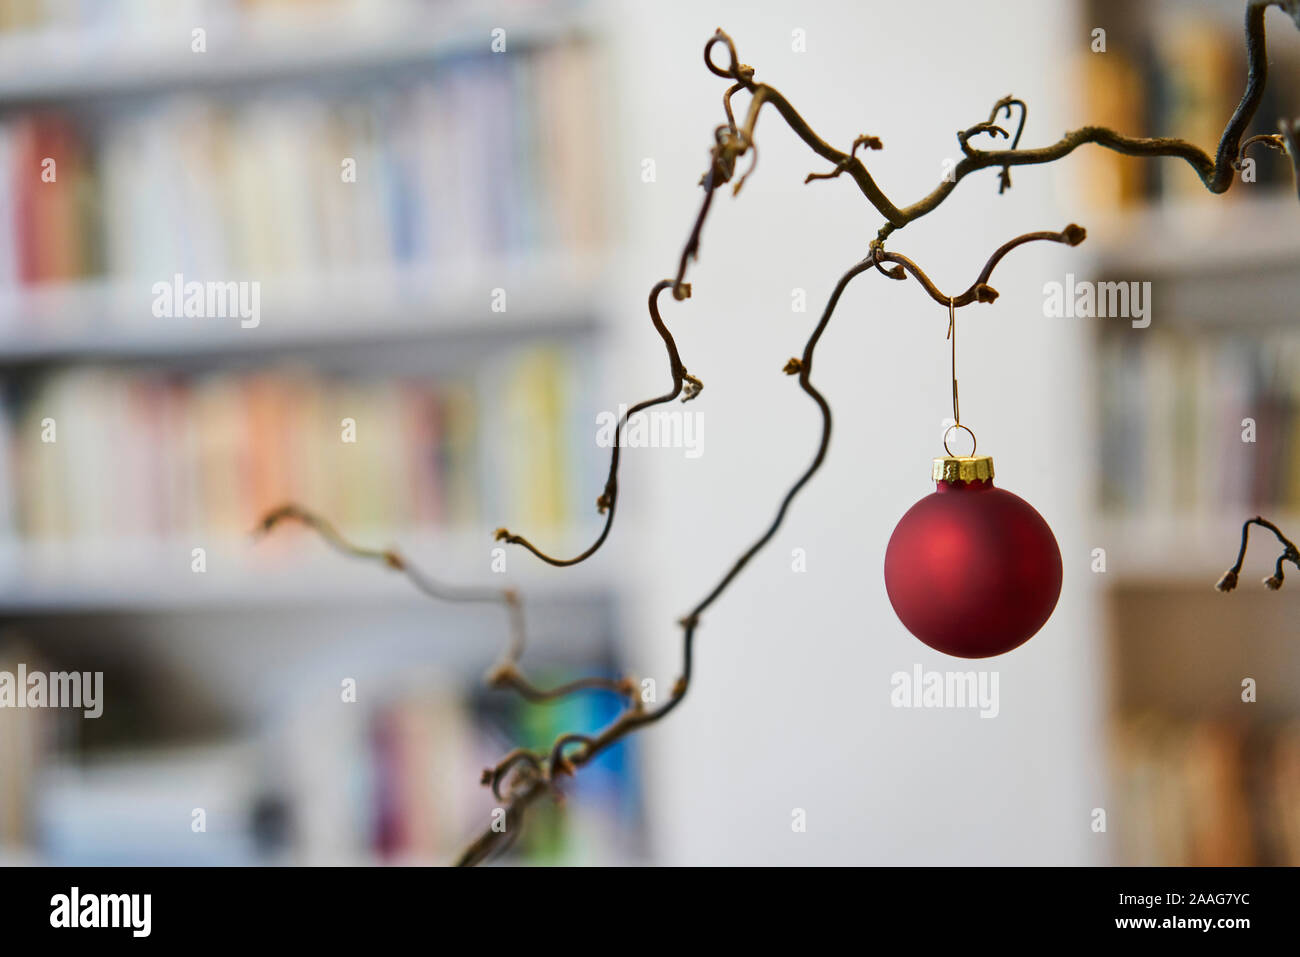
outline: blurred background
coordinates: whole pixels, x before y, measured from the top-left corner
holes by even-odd
[[[693,405],[696,446],[626,449],[615,532],[592,562],[557,570],[491,540],[500,525],[564,555],[590,543],[607,463],[597,417],[665,389],[668,368],[643,304],[650,285],[672,273],[696,211],[724,86],[701,63],[702,46],[718,25],[829,143],[881,136],[869,168],[899,206],[928,193],[959,156],[955,137],[1009,92],[1029,102],[1023,146],[1041,145],[1086,122],[1214,145],[1245,81],[1242,4],[1200,2],[658,3],[241,0],[1,0],[0,22],[0,671],[103,671],[104,713],[0,708],[0,861],[45,864],[442,863],[489,821],[494,802],[477,775],[512,748],[604,725],[616,704],[598,694],[535,707],[481,685],[507,634],[499,610],[432,603],[382,567],[348,561],[299,528],[254,543],[249,533],[268,507],[299,500],[366,545],[399,547],[435,577],[522,589],[531,628],[525,667],[542,682],[588,673],[650,677],[666,695],[681,667],[677,621],[760,532],[817,445],[817,410],[780,369],[802,346],[837,276],[864,255],[881,222],[847,177],[803,186],[805,174],[828,169],[770,112],[756,129],[763,159],[737,199],[720,190],[692,278],[694,297],[664,307],[687,367],[707,385]],[[1294,188],[1285,158],[1257,147],[1257,178],[1213,198],[1181,161],[1141,161],[1087,148],[1052,166],[1016,169],[1004,196],[992,171],[971,176],[938,210],[890,239],[947,290],[966,287],[995,247],[1020,232],[1084,224],[1083,247],[1025,247],[998,267],[998,303],[962,311],[962,404],[1003,485],[1035,504],[1057,532],[1066,571],[1059,609],[1039,635],[1012,655],[971,665],[926,649],[892,615],[880,571],[892,526],[925,493],[950,406],[946,314],[915,286],[864,276],[845,295],[818,355],[817,382],[837,413],[830,456],[773,541],[703,619],[691,695],[668,721],[612,750],[576,778],[562,805],[536,811],[510,859],[522,863],[1300,864],[1300,596],[1259,586],[1276,554],[1261,536],[1236,595],[1211,587],[1235,555],[1241,520],[1259,511],[1300,534],[1300,333],[1291,327],[1300,251]],[[1000,714],[892,708],[891,675],[914,669],[998,672]],[[1044,284],[1069,277],[1152,282],[1152,322],[1044,316]],[[260,322],[155,316],[153,284],[187,280],[260,283]],[[1276,11],[1269,14],[1270,90],[1252,133],[1300,113],[1300,34]],[[1258,681],[1258,702],[1241,703],[1245,677]]]

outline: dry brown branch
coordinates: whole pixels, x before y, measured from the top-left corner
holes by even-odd
[[[525,648],[522,603],[513,590],[456,587],[430,578],[395,550],[360,547],[347,540],[328,521],[296,505],[285,505],[265,516],[259,529],[266,533],[285,520],[296,520],[316,530],[328,543],[349,556],[377,561],[406,575],[422,592],[444,601],[502,603],[511,613],[512,637],[505,654],[489,673],[490,686],[514,690],[532,702],[550,701],[585,690],[611,691],[625,700],[625,710],[598,734],[566,733],[545,754],[516,749],[483,774],[483,781],[505,805],[505,830],[486,829],[461,855],[458,864],[478,864],[512,844],[527,808],[556,785],[557,778],[571,775],[594,757],[635,730],[664,718],[683,700],[690,684],[693,640],[702,615],[779,530],[794,499],[824,462],[829,445],[832,418],[829,403],[811,381],[814,351],[845,289],[855,277],[889,259],[912,271],[929,293],[949,301],[911,260],[875,245],[869,255],[846,271],[837,284],[805,346],[802,357],[788,362],[787,371],[798,374],[800,386],[816,403],[822,416],[821,438],[812,461],[787,492],[770,524],[730,567],[712,589],[679,623],[683,630],[683,667],[667,702],[655,709],[645,709],[632,679],[581,678],[547,691],[534,688],[520,672],[517,663]],[[976,281],[953,304],[991,302],[996,293],[981,299],[974,290],[990,288],[985,284],[998,262],[1013,248],[1036,239],[1077,245],[1085,235],[1079,227],[1071,226],[1058,233],[1045,232],[1026,234],[1003,245],[991,256]],[[672,341],[657,314],[657,296],[674,283],[667,279],[655,285],[649,303],[652,316],[668,347],[675,370],[680,366]],[[640,403],[642,408],[673,398],[682,387],[675,371],[675,389],[664,397]],[[615,480],[619,461],[613,455],[610,481]]]
[[[1246,555],[1250,526],[1254,524],[1271,531],[1284,548],[1276,560],[1274,574],[1264,580],[1264,584],[1271,590],[1281,589],[1284,579],[1283,563],[1288,561],[1300,568],[1300,551],[1294,543],[1282,533],[1276,525],[1260,516],[1256,516],[1246,520],[1243,524],[1239,549],[1235,564],[1217,581],[1216,588],[1222,592],[1230,592],[1237,587],[1240,572]]]
[[[697,378],[689,374],[682,363],[674,340],[659,314],[658,298],[665,289],[677,287],[683,289],[679,299],[689,297],[690,288],[666,279],[655,284],[649,295],[648,306],[651,321],[664,343],[668,358],[673,385],[670,391],[660,396],[642,401],[631,407],[621,416],[616,426],[608,475],[604,489],[596,503],[598,512],[605,514],[605,522],[595,542],[588,548],[575,557],[566,559],[555,558],[541,551],[527,539],[502,528],[496,530],[495,538],[500,541],[520,545],[548,564],[561,567],[577,564],[592,556],[604,543],[612,528],[617,502],[621,436],[630,418],[651,407],[669,402],[681,395],[684,403],[698,396],[704,384]]]
[[[738,128],[732,119],[728,161],[731,166],[753,139],[755,125],[763,104],[771,103],[794,132],[839,172],[848,172],[869,202],[887,221],[878,234],[879,240],[934,210],[968,174],[990,167],[1002,167],[1000,193],[1010,186],[1009,167],[1042,164],[1061,159],[1089,142],[1128,155],[1147,157],[1177,157],[1188,163],[1211,193],[1224,193],[1231,185],[1241,153],[1242,139],[1264,96],[1268,69],[1265,39],[1265,12],[1271,5],[1285,11],[1300,28],[1300,0],[1248,0],[1245,13],[1245,35],[1248,66],[1246,88],[1221,137],[1214,156],[1186,140],[1170,137],[1134,137],[1100,126],[1086,126],[1067,133],[1053,145],[1020,150],[1018,144],[1026,116],[1025,103],[1009,96],[995,103],[988,120],[957,135],[965,155],[950,175],[926,196],[902,208],[889,199],[858,157],[839,151],[820,137],[776,88],[753,81],[754,69],[740,62],[731,38],[719,29],[705,47],[705,63],[713,74],[736,82],[733,91],[744,89],[752,95],[746,122]],[[982,151],[970,147],[966,140],[977,131],[989,132],[999,111],[1010,114],[1013,104],[1021,108],[1020,125],[1009,149]],[[1280,121],[1279,134],[1286,139],[1293,166],[1299,161],[1288,121]],[[711,59],[715,45],[725,45],[730,60],[724,69]]]
[[[513,590],[452,587],[423,575],[395,551],[361,548],[345,540],[328,522],[295,505],[275,510],[262,521],[264,532],[287,518],[306,523],[346,555],[380,562],[405,574],[420,591],[440,600],[497,603],[509,610],[511,640],[489,675],[491,686],[514,691],[529,701],[544,702],[587,691],[614,693],[625,701],[624,709],[609,725],[595,733],[563,733],[545,753],[516,748],[483,774],[483,782],[504,805],[505,830],[486,829],[459,855],[458,865],[481,864],[517,840],[527,809],[603,751],[631,733],[664,718],[683,701],[691,683],[694,640],[702,616],[780,528],[793,501],[825,461],[833,423],[829,403],[811,381],[815,350],[845,289],[858,276],[872,268],[897,281],[912,275],[932,300],[955,307],[992,302],[998,293],[987,283],[1000,260],[1019,245],[1038,240],[1077,245],[1087,233],[1073,223],[1060,232],[1035,232],[1016,237],[994,251],[970,287],[949,299],[913,260],[883,248],[892,232],[933,211],[967,175],[982,169],[1001,167],[999,193],[1010,187],[1010,167],[1050,163],[1089,143],[1132,156],[1180,158],[1189,164],[1212,193],[1225,192],[1248,148],[1256,142],[1287,150],[1300,181],[1300,154],[1294,125],[1282,121],[1277,132],[1242,139],[1262,99],[1267,73],[1263,15],[1268,6],[1279,6],[1300,26],[1300,0],[1248,0],[1245,21],[1248,76],[1243,96],[1224,130],[1214,157],[1181,139],[1131,137],[1103,127],[1089,126],[1070,132],[1052,145],[1028,149],[1018,147],[1028,114],[1025,102],[1009,95],[996,102],[987,119],[957,134],[963,157],[950,178],[912,204],[900,208],[886,196],[857,155],[859,148],[881,149],[879,138],[859,135],[845,154],[824,141],[775,87],[754,81],[754,69],[740,62],[732,38],[719,29],[703,48],[707,68],[730,83],[722,96],[726,122],[715,128],[709,166],[700,181],[705,194],[680,256],[675,277],[652,287],[648,305],[651,322],[665,344],[673,385],[669,392],[637,404],[620,417],[604,491],[596,502],[606,521],[594,544],[574,558],[558,559],[545,554],[526,539],[500,528],[497,539],[522,546],[549,564],[568,567],[593,557],[611,532],[617,503],[620,438],[630,416],[682,395],[685,402],[697,396],[702,383],[688,374],[659,312],[658,296],[670,287],[676,300],[688,299],[687,268],[698,257],[703,229],[717,189],[733,180],[740,159],[751,152],[750,169],[732,186],[735,193],[753,171],[757,153],[754,130],[763,105],[771,104],[794,133],[833,167],[829,172],[808,174],[807,182],[849,175],[872,206],[886,219],[866,255],[841,275],[799,357],[787,360],[783,372],[798,376],[800,387],[819,408],[821,432],[812,460],[787,491],[768,525],[728,568],[712,588],[678,623],[682,630],[682,669],[667,701],[652,709],[644,706],[631,679],[580,678],[546,691],[532,686],[517,666],[524,649],[523,605]],[[1271,529],[1286,546],[1269,587],[1280,587],[1282,561],[1300,562],[1296,549],[1272,524],[1259,517],[1247,521],[1237,562],[1220,583],[1222,591],[1233,588],[1245,553],[1248,526],[1253,523]],[[979,150],[969,142],[978,135],[1009,139],[1008,150]],[[741,90],[751,94],[744,121],[737,123],[732,99]],[[1020,116],[1014,136],[997,122],[1001,113],[1009,120],[1017,108]],[[730,62],[723,68],[711,58],[716,46],[725,46]]]
[[[498,604],[507,611],[509,626],[509,640],[500,657],[488,672],[486,680],[490,687],[513,689],[527,700],[537,702],[553,700],[584,690],[599,690],[629,696],[635,684],[628,679],[617,680],[592,676],[573,681],[552,689],[540,689],[527,680],[517,667],[526,645],[525,618],[522,599],[514,589],[473,587],[450,585],[428,576],[395,549],[375,549],[357,545],[347,539],[326,519],[296,504],[286,504],[273,510],[263,517],[256,531],[257,536],[265,535],[284,522],[296,522],[312,529],[329,545],[347,556],[376,562],[401,573],[421,592],[435,599],[448,602]]]

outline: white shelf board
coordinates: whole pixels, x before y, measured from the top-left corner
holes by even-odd
[[[1294,188],[1279,190],[1239,183],[1224,196],[1207,195],[1198,199],[1158,203],[1097,217],[1084,224],[1090,233],[1084,247],[1101,268],[1120,270],[1127,278],[1148,278],[1139,274],[1193,274],[1242,273],[1300,265],[1300,201]]]
[[[1102,516],[1093,522],[1090,539],[1094,547],[1104,547],[1107,554],[1107,572],[1099,577],[1109,582],[1183,583],[1211,588],[1235,561],[1243,522],[1258,513],[1244,506],[1237,510],[1224,509],[1222,515],[1174,515]],[[1252,526],[1248,551],[1239,589],[1263,589],[1262,580],[1270,574],[1282,547],[1268,530]],[[1300,534],[1300,515],[1265,509],[1262,514],[1294,539]]]
[[[582,328],[597,323],[601,267],[596,257],[550,254],[510,263],[429,269],[369,269],[306,277],[273,279],[260,283],[260,323],[245,329],[238,318],[160,318],[153,315],[154,281],[171,282],[172,276],[153,280],[93,280],[0,290],[0,364],[82,357],[89,358],[200,354],[210,352],[253,352],[276,346],[302,346],[424,339],[438,336]],[[492,311],[492,291],[506,289],[506,312]]]
[[[100,95],[166,92],[174,88],[228,82],[263,82],[329,71],[387,68],[473,52],[489,53],[492,29],[505,28],[508,49],[553,42],[580,33],[584,23],[568,8],[550,4],[517,4],[451,2],[434,6],[412,4],[312,10],[313,14],[267,11],[224,18],[164,19],[104,30],[60,28],[0,35],[0,104],[79,99]],[[206,30],[206,52],[191,51],[192,31],[198,26]]]
[[[351,558],[335,551],[306,530],[287,528],[265,538],[207,539],[202,535],[171,541],[114,539],[67,542],[0,542],[0,611],[6,614],[135,610],[196,610],[267,605],[289,606],[371,602],[438,603],[415,589],[405,576],[377,562]],[[366,546],[395,547],[424,573],[446,584],[518,588],[526,602],[597,599],[612,594],[615,548],[607,546],[596,559],[572,568],[554,569],[517,547],[497,544],[489,532],[418,531],[406,533],[347,531],[353,541]],[[534,540],[563,554],[586,548],[595,532],[527,530]],[[508,569],[503,573],[492,572],[492,550],[504,547]],[[206,571],[198,574],[191,569],[193,547],[205,548]]]

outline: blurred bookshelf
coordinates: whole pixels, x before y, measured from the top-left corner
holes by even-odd
[[[1086,166],[1091,206],[1089,279],[1152,283],[1151,324],[1139,329],[1123,318],[1087,319],[1093,387],[1094,546],[1106,549],[1106,572],[1097,576],[1105,613],[1109,679],[1116,864],[1235,865],[1300,863],[1300,801],[1296,775],[1300,720],[1296,595],[1268,592],[1258,582],[1271,571],[1276,552],[1265,536],[1253,537],[1241,588],[1228,599],[1212,587],[1236,556],[1243,519],[1264,513],[1286,529],[1300,529],[1300,336],[1293,324],[1300,290],[1300,217],[1286,157],[1256,146],[1254,181],[1237,181],[1227,195],[1213,197],[1181,160],[1147,161],[1094,150]],[[1182,136],[1212,152],[1244,86],[1243,4],[1153,2],[1145,4],[1092,0],[1084,5],[1086,24],[1107,30],[1107,52],[1085,54],[1081,82],[1088,119],[1130,133]],[[1270,92],[1248,134],[1275,130],[1276,117],[1300,115],[1300,42],[1269,17]],[[1242,703],[1244,678],[1259,682],[1258,702]],[[1242,441],[1247,419],[1254,421],[1254,441]]]
[[[0,660],[85,670],[99,660],[115,704],[93,723],[50,711],[0,720],[0,766],[19,769],[0,785],[0,860],[43,863],[438,863],[489,822],[493,798],[478,786],[478,771],[522,740],[540,746],[557,731],[598,727],[613,703],[595,694],[552,708],[526,707],[479,687],[507,632],[499,613],[438,606],[387,569],[347,560],[301,529],[252,542],[258,516],[281,501],[302,501],[362,544],[394,547],[450,582],[520,587],[530,608],[529,666],[545,676],[620,672],[616,544],[605,562],[561,575],[512,551],[500,573],[491,530],[506,523],[563,552],[590,543],[604,459],[593,438],[604,347],[609,215],[591,119],[599,112],[602,38],[585,3],[547,1],[474,4],[441,0],[155,3],[136,0],[108,5],[0,1],[0,594]],[[622,744],[513,853],[515,860],[613,863],[643,857],[637,751]],[[259,283],[259,321],[157,314],[155,285],[175,278]],[[355,705],[339,705],[343,677],[367,689]],[[209,810],[207,834],[190,833],[190,811]],[[506,56],[489,49],[496,28],[505,30]],[[204,28],[205,53],[191,49],[193,28]],[[45,158],[57,161],[54,182],[40,179]],[[193,549],[202,547],[206,571],[193,572]]]
[[[583,3],[547,0],[483,3],[454,0],[318,0],[306,4],[284,0],[176,0],[167,3],[127,0],[95,8],[40,0],[9,0],[0,6],[0,104],[81,100],[223,84],[254,84],[347,72],[385,71],[482,50],[484,37],[492,28],[509,26],[509,41],[541,47],[571,37],[584,15]],[[204,28],[208,55],[196,56],[191,47],[192,29]]]

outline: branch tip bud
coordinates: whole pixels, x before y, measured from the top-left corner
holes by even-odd
[[[515,668],[509,661],[498,663],[490,668],[484,677],[487,687],[498,688],[505,686],[510,678],[515,675]]]
[[[1224,593],[1228,593],[1235,589],[1238,583],[1238,573],[1234,570],[1228,570],[1220,579],[1215,586],[1217,590]]]

